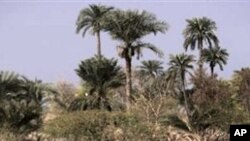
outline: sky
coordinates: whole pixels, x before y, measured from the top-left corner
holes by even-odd
[[[218,28],[216,33],[220,41],[220,46],[227,49],[230,55],[228,63],[224,68],[224,71],[216,70],[221,78],[230,79],[234,71],[246,67],[250,67],[250,2],[226,0],[222,1],[209,0],[197,1],[190,1],[145,0],[146,1],[139,0],[135,1],[131,0],[115,1],[94,1],[58,0],[0,0],[0,70],[6,70],[13,71],[26,76],[31,79],[37,78],[47,82],[55,82],[65,80],[74,83],[78,83],[79,79],[75,72],[80,61],[92,57],[96,52],[96,38],[88,33],[84,38],[75,32],[76,26],[76,20],[81,9],[88,7],[89,4],[102,4],[122,9],[132,9],[145,10],[156,15],[158,19],[167,22],[169,26],[168,30],[165,34],[149,35],[142,39],[143,41],[152,43],[165,52],[165,56],[161,59],[149,51],[144,50],[143,58],[139,60],[133,59],[133,66],[139,65],[141,60],[156,59],[164,62],[164,66],[167,67],[169,54],[175,54],[184,52],[183,46],[184,38],[182,32],[186,25],[186,19],[205,16],[215,21]],[[119,42],[112,40],[110,36],[106,33],[101,33],[102,49],[104,55],[109,58],[119,58],[116,51],[116,46]],[[119,59],[119,64],[124,66],[124,60]],[[197,51],[188,51],[188,53],[197,55]]]

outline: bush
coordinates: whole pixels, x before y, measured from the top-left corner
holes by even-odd
[[[3,141],[16,141],[24,139],[24,136],[19,134],[16,134],[8,130],[7,128],[1,127],[0,130],[0,140]]]
[[[192,99],[196,106],[197,111],[196,112],[193,116],[192,123],[194,127],[198,130],[203,130],[209,127],[210,128],[218,128],[224,131],[228,131],[229,129],[229,125],[235,123],[244,123],[249,122],[249,117],[248,117],[246,112],[244,112],[243,108],[240,104],[237,98],[237,95],[232,85],[229,81],[221,80],[217,80],[216,78],[212,78],[205,75],[203,75],[203,80],[201,79],[197,79],[197,78],[193,80],[195,85],[194,89],[194,93],[192,95]]]
[[[45,132],[51,134],[52,136],[59,137],[79,136],[83,136],[87,138],[85,139],[91,140],[94,138],[97,140],[101,140],[102,134],[106,128],[107,127],[116,127],[129,126],[133,126],[137,125],[138,121],[135,117],[129,114],[115,113],[106,112],[98,111],[92,110],[94,111],[75,112],[64,114],[48,122],[43,128]]]
[[[38,128],[42,122],[42,115],[43,109],[42,104],[44,104],[46,95],[51,94],[52,90],[49,86],[44,84],[38,80],[32,81],[24,77],[14,73],[0,71],[0,126],[2,127],[7,126],[10,131],[14,132],[23,133],[27,133]]]
[[[132,114],[117,112],[112,112],[98,111],[93,110],[89,111],[83,111],[75,112],[64,114],[57,118],[52,120],[45,124],[42,130],[45,134],[49,134],[51,137],[58,138],[63,138],[79,140],[87,141],[91,140],[100,141],[115,141],[113,140],[126,141],[128,140],[133,141],[156,140],[161,140],[166,139],[167,128],[162,126],[158,124],[158,125],[147,123],[139,120],[139,118]]]
[[[117,64],[117,60],[113,59],[108,59],[102,56],[97,56],[90,58],[80,62],[78,69],[76,69],[76,72],[83,82],[83,85],[87,87],[88,89],[86,95],[87,95],[91,96],[86,98],[89,100],[84,100],[82,101],[86,101],[84,105],[85,108],[82,108],[83,103],[80,98],[79,100],[78,98],[70,104],[71,110],[78,110],[97,109],[105,109],[111,112],[112,108],[110,102],[107,95],[113,92],[115,89],[120,87],[124,85],[125,76],[121,69],[121,67]],[[81,106],[77,109],[78,105]]]

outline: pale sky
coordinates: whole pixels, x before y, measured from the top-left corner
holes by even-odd
[[[156,15],[158,19],[166,21],[170,26],[169,30],[164,34],[158,34],[157,36],[149,35],[143,40],[146,42],[151,42],[164,51],[165,57],[159,60],[164,61],[164,66],[167,66],[169,54],[184,53],[183,44],[184,39],[182,33],[186,25],[186,19],[205,16],[215,21],[218,28],[217,35],[220,40],[220,46],[227,49],[230,55],[227,66],[225,66],[223,72],[216,69],[220,77],[228,79],[232,75],[235,70],[239,70],[243,67],[250,67],[250,2],[245,1],[215,1],[209,0],[200,2],[194,1],[169,1],[163,0],[155,2],[150,0],[144,1],[100,1],[47,0],[43,1],[19,0],[0,0],[0,70],[11,70],[26,76],[32,79],[37,78],[47,82],[55,82],[59,80],[67,80],[74,83],[80,82],[74,70],[77,68],[81,60],[89,58],[96,53],[96,38],[89,33],[83,39],[81,34],[75,34],[75,23],[80,10],[89,6],[89,4],[98,3],[124,9],[131,9],[146,10]],[[101,33],[102,49],[104,55],[109,58],[113,57],[119,58],[116,52],[116,46],[119,42],[113,41],[107,33]],[[138,65],[141,60],[154,59],[159,59],[152,53],[145,51],[143,57],[139,62],[133,57],[133,66]],[[124,60],[119,59],[119,64],[124,65]],[[191,54],[196,52],[187,52]]]

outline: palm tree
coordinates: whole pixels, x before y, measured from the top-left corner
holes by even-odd
[[[141,38],[151,33],[155,34],[159,32],[163,33],[167,30],[167,26],[165,22],[159,21],[158,21],[154,15],[145,11],[140,12],[136,11],[130,11],[132,10],[124,11],[118,10],[113,12],[109,19],[107,19],[106,24],[106,30],[109,32],[113,39],[120,41],[121,41],[121,44],[117,47],[118,51],[118,55],[125,60],[126,88],[126,94],[125,101],[127,109],[129,109],[129,97],[131,96],[132,84],[131,76],[132,58],[136,53],[137,55],[137,59],[139,59],[142,53],[142,49],[145,48],[150,49],[161,57],[163,56],[163,53],[157,48],[153,45],[149,43],[141,42]]]
[[[139,66],[138,67],[140,72],[143,76],[147,75],[154,78],[158,76],[163,73],[163,69],[162,65],[163,63],[157,60],[150,60],[146,61],[142,61],[141,64],[143,65]]]
[[[101,56],[101,46],[100,31],[103,29],[102,24],[104,18],[106,14],[112,10],[113,8],[114,7],[109,7],[102,5],[97,5],[93,4],[88,6],[90,7],[88,8],[86,8],[80,11],[80,13],[77,19],[76,26],[76,32],[78,33],[82,30],[83,30],[82,34],[84,37],[86,33],[91,27],[91,31],[93,35],[96,35],[97,39],[97,55]]]
[[[214,69],[216,65],[219,65],[220,69],[223,70],[223,65],[226,65],[227,63],[227,61],[229,54],[228,54],[226,49],[222,49],[219,47],[212,47],[214,48],[205,49],[203,50],[202,55],[202,60],[208,63],[209,63],[210,68],[211,72],[211,75],[213,78],[214,74]]]
[[[194,60],[194,56],[190,55],[188,55],[181,53],[183,54],[171,55],[170,56],[169,67],[168,71],[171,77],[175,78],[179,78],[181,79],[182,87],[182,91],[184,99],[185,105],[185,106],[189,120],[190,120],[191,116],[191,102],[190,104],[189,99],[186,93],[186,73],[189,73],[189,70],[192,69],[193,69],[193,65],[191,64]]]
[[[0,124],[4,123],[8,126],[10,126],[10,130],[16,132],[26,133],[39,127],[40,127],[42,119],[43,106],[46,101],[45,97],[55,92],[49,85],[45,84],[38,80],[32,81],[23,76],[17,74],[12,72],[1,71],[0,74]]]
[[[97,108],[98,109],[105,108],[109,110],[112,110],[108,101],[107,97],[107,93],[114,89],[119,87],[123,85],[124,83],[125,77],[121,70],[121,66],[117,66],[117,60],[112,59],[108,59],[101,56],[95,56],[95,57],[82,61],[77,70],[76,68],[77,75],[82,79],[85,84],[89,89],[87,100],[89,101],[83,109],[84,110],[88,108],[93,109]],[[72,104],[74,105],[79,104],[79,102],[72,102],[77,104]],[[78,99],[75,101],[79,101],[79,97]]]
[[[219,42],[219,41],[216,35],[215,34],[216,29],[217,31],[216,23],[210,19],[206,17],[201,17],[203,18],[196,18],[185,20],[187,21],[187,25],[183,33],[185,39],[184,44],[185,51],[186,50],[190,47],[192,51],[193,50],[196,48],[200,51],[199,68],[201,70],[202,70],[203,64],[202,59],[201,61],[202,55],[202,51],[204,47],[204,43],[208,44],[209,49],[210,48],[213,46],[217,47]]]

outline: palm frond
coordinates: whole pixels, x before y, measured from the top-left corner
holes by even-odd
[[[97,98],[104,97],[106,97],[106,94],[112,89],[113,89],[117,88],[125,84],[124,83],[125,75],[121,72],[121,67],[117,65],[117,60],[113,59],[108,59],[102,56],[95,56],[95,57],[82,61],[79,67],[76,71],[77,74],[88,87],[90,92],[96,94]]]
[[[141,64],[143,65],[138,66],[140,74],[143,76],[147,75],[156,77],[157,76],[162,74],[163,73],[163,69],[162,64],[164,63],[157,60],[149,60],[147,61],[142,61]]]
[[[209,66],[212,67],[216,67],[214,66],[219,65],[220,69],[223,70],[223,65],[226,65],[227,63],[228,57],[229,55],[226,49],[223,49],[219,47],[211,47],[213,48],[205,49],[203,50],[202,55],[202,60],[210,64],[214,64]]]
[[[186,19],[187,25],[185,29],[184,29],[183,33],[185,40],[183,45],[186,51],[187,50],[189,46],[193,51],[196,47],[197,48],[200,50],[204,49],[203,48],[204,43],[207,43],[209,48],[211,48],[211,46],[218,46],[219,42],[219,41],[216,35],[215,34],[216,29],[217,31],[216,23],[210,19],[206,17],[203,17],[199,18]]]
[[[109,32],[113,38],[119,40],[124,41],[127,43],[131,43],[151,33],[157,34],[156,33],[160,32],[164,33],[168,28],[168,27],[166,23],[162,21],[158,21],[154,15],[145,11],[140,12],[136,11],[129,10],[125,11],[120,10],[116,10],[111,13],[111,18],[108,18],[107,21],[106,29],[105,30]]]
[[[137,41],[135,45],[131,47],[135,50],[139,50],[137,52],[138,55],[142,55],[141,54],[142,49],[148,49],[152,51],[157,54],[161,59],[164,55],[163,51],[162,51],[158,48],[152,44],[150,43],[145,43],[138,41]]]
[[[112,10],[113,10],[113,7],[106,6],[102,5],[91,4],[90,6],[89,4],[89,8],[86,8],[80,11],[79,15],[76,22],[76,33],[79,33],[82,29],[83,31],[83,35],[82,33],[83,37],[87,31],[91,28],[93,34],[94,33],[98,32],[103,28],[102,25],[103,21],[106,14]]]

